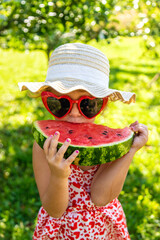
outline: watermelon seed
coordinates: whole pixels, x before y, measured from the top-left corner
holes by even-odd
[[[88,139],[92,139],[92,137],[88,137]]]
[[[68,131],[70,135],[71,134],[73,133],[73,130],[70,130]]]
[[[117,133],[117,136],[123,136],[121,134]]]
[[[107,135],[107,133],[109,132],[105,131],[101,134],[106,135]]]
[[[46,129],[50,128],[48,127],[47,125]]]

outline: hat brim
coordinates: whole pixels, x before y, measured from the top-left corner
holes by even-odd
[[[88,84],[78,85],[76,81],[76,85],[73,84],[74,82],[72,81],[72,85],[71,85],[67,87],[66,85],[68,85],[68,81],[67,80],[65,85],[65,79],[64,81],[46,82],[22,82],[18,83],[20,90],[20,91],[29,90],[30,94],[28,94],[32,97],[39,97],[43,91],[44,91],[49,87],[53,88],[55,90],[60,93],[65,94],[69,93],[76,90],[84,90],[88,92],[93,96],[99,98],[107,97],[108,96],[110,101],[115,101],[119,100],[125,103],[129,103],[128,104],[136,102],[135,101],[136,97],[135,93],[127,92],[114,89],[106,88],[108,89],[101,88],[97,86],[89,86],[88,88]]]

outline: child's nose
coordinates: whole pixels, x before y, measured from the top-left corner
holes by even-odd
[[[76,117],[81,116],[81,114],[78,108],[78,107],[77,103],[73,103],[72,108],[69,114],[70,114],[70,116]]]

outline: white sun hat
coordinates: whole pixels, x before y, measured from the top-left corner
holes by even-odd
[[[46,90],[49,86],[58,92],[64,94],[77,90],[81,89],[86,91],[95,97],[102,98],[108,96],[111,101],[121,100],[123,102],[128,103],[135,102],[135,93],[127,92],[109,88],[109,62],[106,56],[99,50],[89,45],[80,43],[69,43],[62,45],[55,49],[52,54],[49,61],[49,66],[45,82],[22,82],[18,83],[19,87],[21,91],[25,90],[29,90],[33,97],[37,97],[40,96],[41,92]]]

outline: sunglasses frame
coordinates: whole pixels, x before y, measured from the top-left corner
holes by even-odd
[[[103,99],[103,103],[101,108],[98,113],[94,116],[90,118],[88,117],[81,111],[80,104],[83,99],[89,99],[91,100],[96,99],[95,97],[85,96],[80,97],[78,100],[73,100],[69,97],[70,96],[64,95],[58,97],[58,96],[52,93],[47,91],[43,91],[41,94],[41,98],[44,105],[47,110],[55,117],[59,119],[61,119],[65,117],[71,110],[73,106],[73,103],[77,103],[78,108],[80,112],[85,118],[90,119],[94,118],[95,117],[103,110],[106,105],[108,101],[108,97],[102,98]],[[53,114],[50,110],[47,103],[47,98],[49,97],[53,97],[57,99],[61,99],[63,98],[67,99],[70,103],[70,107],[67,113],[61,117],[58,117]]]

